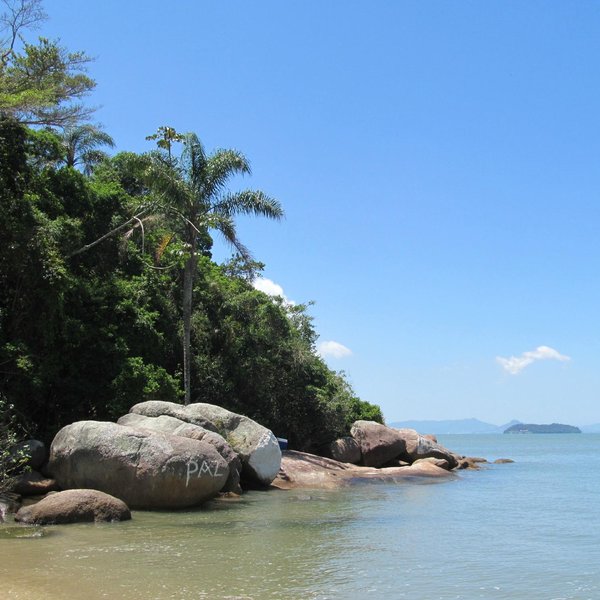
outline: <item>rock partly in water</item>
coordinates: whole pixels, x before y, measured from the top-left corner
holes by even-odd
[[[449,464],[447,460],[433,457],[418,459],[412,463],[412,466],[419,466],[425,464],[430,464],[446,470],[450,470]]]
[[[405,467],[375,468],[354,465],[340,462],[324,457],[296,451],[284,451],[282,461],[281,470],[272,485],[280,489],[308,488],[323,489],[333,489],[362,482],[375,482],[380,481],[399,482],[416,478],[426,478],[441,479],[455,476],[451,472],[427,461],[423,461],[417,465]]]
[[[362,465],[369,467],[379,467],[396,458],[406,453],[406,443],[403,437],[399,435],[398,431],[381,424],[371,421],[358,420],[352,426],[351,431],[351,435],[358,444],[362,455]]]
[[[320,449],[320,453],[324,456],[340,462],[355,464],[359,464],[362,457],[360,447],[358,443],[354,438],[348,436],[336,440],[324,446]]]
[[[226,461],[229,469],[229,476],[220,492],[231,492],[237,494],[241,493],[240,481],[242,464],[238,455],[221,435],[198,425],[191,424],[167,415],[162,415],[158,417],[150,417],[140,414],[130,413],[120,418],[117,423],[121,425],[189,438],[208,443],[212,445]]]
[[[16,512],[20,506],[20,496],[16,494],[12,493],[7,493],[0,495],[0,523],[6,522],[8,515]]]
[[[438,458],[447,461],[449,470],[455,468],[458,464],[457,458],[455,454],[443,446],[412,429],[393,429],[404,442],[405,446],[405,453],[399,457],[412,463],[422,458]]]
[[[505,458],[499,458],[495,460],[494,459],[494,464],[507,464],[514,463],[515,461],[511,459]]]
[[[99,490],[120,498],[133,508],[163,509],[187,507],[197,505],[215,496],[223,487],[229,476],[229,470],[226,462],[211,444],[193,439],[172,435],[155,433],[107,422],[83,421],[66,426],[58,432],[51,445],[48,468],[62,489],[87,488]]]
[[[111,522],[127,520],[131,518],[130,510],[123,501],[101,491],[86,489],[73,489],[51,494],[41,500],[35,504],[21,508],[15,515],[15,520],[22,523],[39,525],[75,523],[80,522]]]
[[[241,458],[243,467],[242,471],[244,478],[262,485],[269,485],[277,475],[281,462],[281,451],[277,439],[271,431],[249,418],[211,404],[199,403],[190,404],[185,406],[169,402],[155,401],[148,401],[133,406],[129,412],[152,417],[168,415],[218,433],[223,436],[228,443]]]
[[[36,471],[29,471],[16,478],[12,491],[23,496],[43,495],[53,491],[58,491],[59,488],[57,483],[54,479],[46,477]]]

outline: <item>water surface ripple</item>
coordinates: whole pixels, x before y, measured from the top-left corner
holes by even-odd
[[[439,441],[459,452],[491,458],[510,457],[517,461],[510,465],[492,465],[483,471],[462,473],[459,479],[442,483],[366,484],[339,491],[250,492],[238,501],[216,501],[201,509],[181,512],[134,512],[132,522],[110,525],[76,525],[43,528],[46,535],[28,538],[0,539],[0,597],[14,599],[158,600],[243,599],[321,599],[404,598],[428,600],[472,599],[583,600],[600,598],[600,519],[597,508],[600,501],[600,435],[442,436]]]

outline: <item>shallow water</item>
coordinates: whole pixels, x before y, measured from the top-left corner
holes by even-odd
[[[517,463],[493,466],[478,472],[462,472],[459,479],[433,483],[365,484],[338,491],[250,492],[238,501],[214,501],[202,509],[172,513],[133,512],[133,521],[121,524],[45,527],[40,537],[0,539],[0,598],[97,599],[159,600],[174,599],[311,599],[408,598],[412,600],[457,599],[600,599],[600,470],[600,435],[490,435],[486,436],[440,436],[440,441],[455,451],[489,458],[510,457]]]

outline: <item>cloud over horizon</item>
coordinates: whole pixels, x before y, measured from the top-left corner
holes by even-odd
[[[556,350],[547,346],[538,346],[535,350],[524,352],[520,357],[512,356],[508,358],[500,357],[496,357],[496,361],[501,365],[504,370],[513,375],[515,375],[534,362],[541,360],[557,360],[563,362],[571,360],[569,356],[562,355]]]
[[[252,285],[255,289],[260,291],[270,296],[275,297],[281,297],[287,305],[293,305],[296,303],[289,299],[285,294],[283,289],[280,285],[269,279],[261,277],[258,277],[253,280]]]
[[[329,340],[331,341],[323,341],[317,345],[317,353],[323,358],[342,358],[353,355],[350,349],[338,342]]]

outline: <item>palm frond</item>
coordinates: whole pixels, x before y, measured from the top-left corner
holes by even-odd
[[[245,156],[237,150],[217,149],[207,160],[203,177],[203,190],[207,197],[211,197],[220,192],[224,189],[227,182],[234,174],[251,175],[251,170],[249,162]]]
[[[156,265],[158,265],[165,250],[175,235],[171,233],[172,234],[166,234],[161,240],[156,250],[155,255],[155,261]]]
[[[200,186],[207,159],[206,153],[203,145],[195,133],[189,133],[184,136],[184,148],[180,160],[182,172],[189,181],[191,185],[196,191]]]
[[[249,249],[241,242],[237,236],[237,232],[233,220],[227,217],[222,217],[216,221],[215,228],[222,234],[224,238],[238,253],[247,263],[253,259]]]
[[[213,206],[212,209],[216,214],[222,214],[230,217],[239,214],[262,216],[277,220],[285,216],[281,203],[260,191],[252,190],[245,190],[238,192],[224,194]]]

